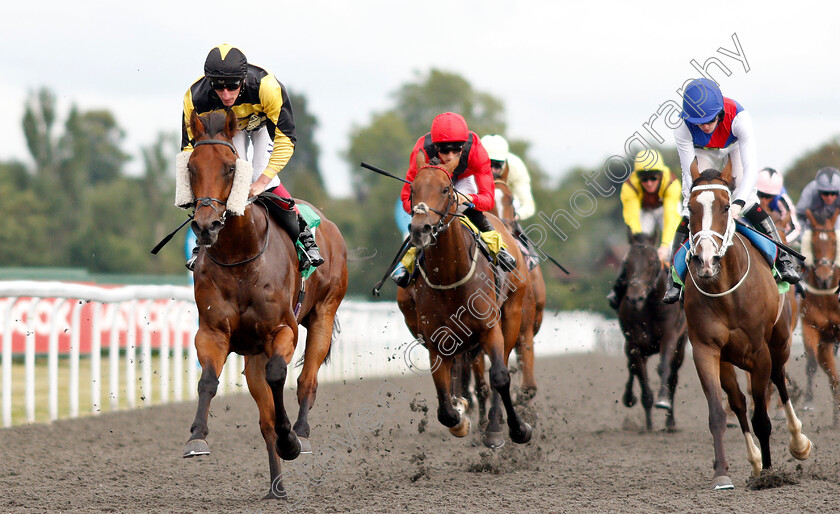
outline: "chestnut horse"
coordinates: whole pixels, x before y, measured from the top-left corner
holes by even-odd
[[[807,367],[807,384],[805,400],[808,407],[813,400],[812,383],[818,362],[828,376],[834,400],[833,411],[833,423],[836,427],[840,421],[840,381],[835,361],[835,356],[840,338],[840,304],[837,300],[836,285],[840,276],[840,267],[836,261],[837,239],[834,225],[840,211],[835,211],[834,215],[822,223],[818,222],[810,210],[805,213],[810,221],[812,234],[811,245],[813,261],[806,264],[802,282],[805,293],[800,309],[802,320],[803,341],[806,349]]]
[[[715,454],[713,485],[715,489],[730,489],[734,487],[727,473],[729,468],[725,455],[723,441],[726,424],[721,388],[726,392],[730,406],[737,416],[747,446],[747,455],[755,476],[771,466],[770,443],[771,423],[766,409],[768,380],[772,380],[782,400],[791,437],[789,449],[793,457],[802,461],[810,455],[811,443],[801,430],[802,424],[795,414],[785,383],[785,367],[790,351],[791,306],[787,296],[780,295],[771,271],[762,254],[743,236],[735,231],[735,221],[729,214],[733,182],[731,161],[720,172],[711,168],[700,174],[695,160],[691,168],[693,182],[688,203],[691,246],[684,300],[689,339],[693,347],[693,358],[709,409],[709,427],[713,437]],[[734,365],[748,371],[754,405],[752,427],[759,441],[760,448],[755,445],[747,418],[746,402],[737,382]]]
[[[678,372],[684,359],[686,338],[686,323],[682,303],[667,304],[660,302],[666,290],[669,269],[663,266],[658,256],[655,244],[661,238],[657,233],[652,235],[638,234],[632,236],[631,247],[624,261],[628,286],[619,306],[618,313],[619,323],[625,338],[625,353],[627,357],[629,376],[621,402],[628,408],[636,404],[637,399],[633,393],[633,384],[636,377],[640,385],[642,404],[645,411],[646,431],[652,431],[651,411],[654,404],[654,396],[648,384],[647,358],[659,352],[660,360],[657,370],[660,377],[660,387],[655,407],[667,410],[665,427],[668,432],[676,430],[674,415],[674,396],[678,381]]]
[[[232,111],[191,117],[190,123],[196,142],[189,158],[189,183],[194,199],[195,216],[191,226],[202,248],[197,259],[194,277],[195,298],[199,316],[199,327],[195,337],[195,344],[202,371],[198,386],[198,408],[184,456],[209,454],[207,421],[210,402],[217,390],[218,378],[229,353],[234,352],[245,356],[245,374],[250,392],[258,406],[260,428],[268,451],[271,485],[267,498],[285,498],[279,459],[293,460],[303,451],[310,451],[308,413],[315,401],[318,369],[327,357],[332,343],[336,312],[347,289],[346,248],[338,228],[323,216],[315,236],[325,261],[304,283],[298,269],[298,258],[292,238],[269,216],[265,206],[249,204],[240,215],[229,216],[234,179],[240,162],[231,141],[237,129],[237,119]],[[283,402],[283,389],[298,337],[298,324],[307,328],[303,368],[298,379],[299,416],[293,430]],[[302,303],[299,296],[303,289],[305,293]],[[252,178],[248,172],[247,186]]]
[[[412,219],[410,225],[411,243],[424,253],[422,261],[418,258],[419,275],[414,284],[398,290],[397,301],[410,332],[421,340],[429,352],[432,374],[439,402],[438,419],[454,436],[463,437],[469,433],[470,421],[465,413],[466,399],[453,399],[451,368],[456,356],[467,353],[469,363],[483,350],[490,358],[490,384],[494,392],[482,443],[491,448],[501,447],[505,442],[501,428],[502,411],[499,402],[504,406],[511,440],[521,444],[530,441],[532,430],[515,411],[510,394],[510,374],[507,367],[508,358],[519,337],[523,318],[533,317],[533,295],[529,287],[527,267],[511,235],[496,217],[488,214],[488,218],[502,237],[518,264],[514,271],[502,275],[500,291],[495,290],[494,276],[497,271],[482,254],[473,233],[459,221],[458,202],[451,175],[457,159],[448,168],[426,164],[419,154],[417,175],[411,186]]]

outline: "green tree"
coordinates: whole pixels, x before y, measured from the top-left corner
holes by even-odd
[[[814,179],[818,170],[824,167],[830,166],[840,169],[840,138],[835,137],[825,142],[815,149],[807,152],[797,159],[785,174],[785,185],[789,194],[794,201],[798,201],[801,192],[808,183]]]

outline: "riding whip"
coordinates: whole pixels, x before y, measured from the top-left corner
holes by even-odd
[[[151,250],[151,254],[156,255],[160,250],[164,246],[173,238],[176,233],[182,229],[185,225],[191,221],[194,217],[193,215],[189,215],[187,220],[182,223],[179,227],[165,237]]]
[[[363,167],[382,175],[410,184],[409,181],[392,174],[382,169],[366,163],[361,161],[360,165]]]
[[[792,255],[800,260],[805,261],[805,256],[791,248],[791,247],[783,243],[775,241],[769,236],[757,230],[748,224],[736,219],[735,222],[739,225],[749,230],[754,233],[759,235],[771,241],[780,248],[786,251]]]
[[[524,233],[520,233],[517,237],[524,243],[532,247],[536,250],[541,253],[561,270],[568,275],[570,274],[568,270],[563,267],[559,262],[549,255],[543,250],[530,240]]]

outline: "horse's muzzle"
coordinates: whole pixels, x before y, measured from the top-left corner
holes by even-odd
[[[196,236],[198,245],[207,246],[211,245],[216,242],[219,232],[224,225],[222,221],[217,219],[208,224],[201,224],[196,221],[191,222],[191,228]]]
[[[710,257],[702,258],[697,255],[693,255],[692,260],[698,271],[697,273],[698,277],[705,279],[710,279],[715,277],[719,274],[721,266],[720,267],[721,257],[716,255]]]
[[[431,225],[427,223],[417,224],[416,225],[412,223],[409,228],[411,241],[412,245],[420,249],[428,247],[431,243],[432,237],[432,229]]]

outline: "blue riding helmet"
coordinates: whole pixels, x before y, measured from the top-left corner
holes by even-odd
[[[683,110],[680,116],[689,123],[697,125],[711,122],[724,108],[724,103],[722,94],[717,84],[714,81],[704,78],[692,80],[686,88],[683,97]]]

